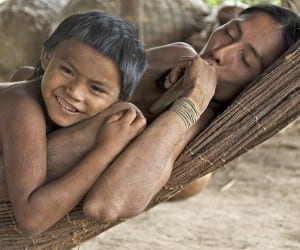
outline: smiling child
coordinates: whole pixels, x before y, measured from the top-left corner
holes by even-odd
[[[41,54],[40,61],[37,67],[32,80],[20,82],[14,85],[2,86],[0,90],[0,133],[1,151],[9,196],[17,223],[23,231],[31,234],[38,233],[50,227],[76,205],[84,196],[104,170],[125,146],[142,131],[146,123],[142,113],[130,103],[121,106],[116,102],[120,100],[128,100],[144,70],[146,63],[144,48],[138,39],[137,30],[128,23],[124,21],[101,12],[88,12],[71,16],[63,21],[45,43]],[[52,181],[46,181],[47,175],[47,146],[46,135],[59,127],[67,127],[83,121],[88,121],[93,116],[97,122],[93,128],[99,132],[89,153],[78,162],[71,171]],[[114,110],[110,115],[102,115],[103,111],[110,107]]]

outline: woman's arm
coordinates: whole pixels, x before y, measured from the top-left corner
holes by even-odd
[[[211,112],[205,112],[202,117],[194,127],[187,133],[184,125],[178,116],[173,111],[167,111],[150,125],[139,137],[132,142],[126,150],[117,158],[97,181],[89,192],[84,203],[84,213],[89,217],[97,220],[101,222],[109,222],[134,216],[142,212],[146,207],[157,192],[162,188],[169,178],[174,162],[189,140],[194,137],[196,132],[203,129],[211,117]]]
[[[121,155],[117,158],[97,181],[89,192],[85,199],[84,206],[84,211],[88,216],[101,221],[114,221],[115,219],[126,218],[136,215],[145,209],[148,204],[155,194],[161,189],[168,179],[170,175],[174,161],[183,148],[185,144],[194,135],[196,131],[203,127],[211,117],[212,114],[208,111],[204,113],[213,95],[216,84],[216,77],[214,69],[200,58],[196,57],[185,65],[180,65],[185,69],[184,83],[185,89],[184,96],[188,98],[197,104],[199,112],[203,114],[202,118],[192,129],[187,132],[186,128],[181,118],[174,111],[166,111],[151,124],[138,138],[133,141]]]

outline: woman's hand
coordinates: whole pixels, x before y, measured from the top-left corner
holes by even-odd
[[[164,87],[168,89],[172,86],[183,76],[183,96],[193,101],[197,105],[198,111],[202,113],[205,110],[213,96],[214,95],[217,82],[217,78],[215,68],[204,60],[198,56],[193,57],[187,57],[183,58],[181,62],[177,66],[172,69],[170,73],[165,80]]]

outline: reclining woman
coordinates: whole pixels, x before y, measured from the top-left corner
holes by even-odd
[[[240,16],[214,31],[199,57],[189,45],[181,43],[172,44],[147,50],[148,68],[130,100],[139,107],[151,124],[109,165],[85,196],[83,209],[86,215],[103,222],[112,221],[116,219],[131,217],[143,211],[157,192],[162,188],[169,178],[174,162],[187,143],[206,126],[217,113],[219,108],[227,104],[266,68],[299,39],[299,31],[300,23],[299,16],[286,9],[280,7],[267,5],[251,7],[242,12]],[[93,127],[100,122],[99,118],[85,121],[67,128],[57,130],[48,136],[48,150],[49,160],[48,178],[52,180],[57,178],[70,170],[77,161],[93,147],[97,133]],[[183,97],[170,108],[157,117],[149,112],[149,107],[183,74]],[[157,84],[157,80],[170,69],[172,69],[163,84]],[[192,110],[192,117],[186,114]],[[115,112],[113,107],[110,112]]]

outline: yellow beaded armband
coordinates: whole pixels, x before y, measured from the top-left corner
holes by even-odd
[[[170,110],[176,113],[183,121],[187,129],[187,130],[195,124],[200,117],[200,114],[196,107],[196,105],[190,100],[186,98],[180,98],[176,100],[171,107]]]

